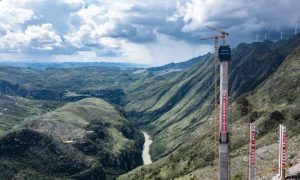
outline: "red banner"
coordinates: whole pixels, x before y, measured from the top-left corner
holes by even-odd
[[[286,128],[284,127],[282,131],[283,131],[282,134],[282,163],[281,161],[282,165],[282,168],[285,169],[286,163]]]
[[[285,177],[286,161],[286,145],[287,133],[286,133],[287,131],[285,126],[281,125],[280,126],[280,134],[279,139],[280,137],[279,146],[279,177],[281,178]]]
[[[252,130],[251,135],[251,164],[254,164],[255,162],[255,142],[256,144],[255,139],[255,130]]]
[[[226,134],[227,132],[227,92],[228,91],[224,90],[222,92],[222,119],[221,117],[222,121],[221,120],[222,125],[221,130],[222,134]]]

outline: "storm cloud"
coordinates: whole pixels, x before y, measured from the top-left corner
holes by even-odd
[[[255,36],[259,35],[260,39],[267,37],[273,40],[279,39],[280,30],[284,32],[285,37],[292,35],[295,27],[300,22],[300,2],[296,0],[233,0],[229,1],[217,0],[183,0],[179,1],[169,0],[156,1],[116,0],[104,0],[100,1],[92,0],[1,0],[0,5],[0,54],[3,60],[25,60],[70,61],[74,60],[89,61],[127,61],[150,64],[163,64],[168,62],[185,60],[212,50],[211,42],[200,41],[201,37],[214,34],[214,32],[206,29],[205,24],[220,27],[230,33],[229,42],[234,46],[243,41],[250,42],[255,40]]]

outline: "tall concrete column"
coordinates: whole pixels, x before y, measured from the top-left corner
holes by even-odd
[[[227,61],[221,61],[220,66],[220,119],[220,127],[220,133],[219,154],[219,171],[220,169],[219,176],[219,180],[228,180],[229,176],[228,165],[229,165],[228,160],[229,151],[228,146],[228,118],[227,120],[228,114],[228,62],[229,58]]]
[[[286,145],[287,131],[285,126],[281,125],[280,124],[279,131],[279,136],[280,134],[279,141],[279,176],[280,180],[285,180],[286,161]]]
[[[255,178],[255,138],[256,134],[255,129],[255,125],[251,123],[249,129],[250,127],[250,140],[249,147],[250,145],[249,150],[250,148],[249,155],[249,164],[248,166],[249,170],[248,168],[249,176],[249,180],[254,180]]]
[[[231,57],[231,51],[230,46],[226,45],[223,45],[219,47],[220,72],[220,115],[219,130],[220,134],[219,151],[219,180],[228,180],[229,178],[229,147],[228,126],[228,62],[230,61]],[[223,39],[223,44],[225,44],[225,39]]]

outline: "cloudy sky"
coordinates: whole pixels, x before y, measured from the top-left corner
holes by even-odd
[[[184,0],[178,1],[172,0],[52,0],[1,0],[0,5],[0,61],[105,61],[132,62],[153,65],[159,65],[171,62],[183,61],[212,50],[212,41],[200,41],[201,37],[214,34],[215,33],[206,29],[204,25],[213,25],[224,29],[230,33],[229,41],[233,47],[241,41],[249,42],[254,41],[257,33],[262,40],[265,34],[269,38],[274,40],[278,37],[282,28],[285,36],[292,34],[296,24],[300,22],[300,0],[294,0]]]

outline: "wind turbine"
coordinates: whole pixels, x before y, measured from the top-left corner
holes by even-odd
[[[267,39],[267,32],[265,32],[264,37],[265,42]]]

